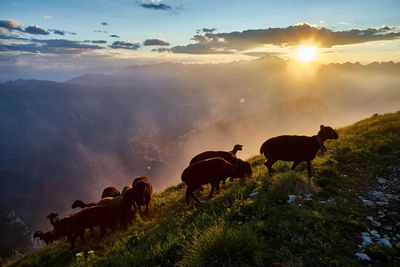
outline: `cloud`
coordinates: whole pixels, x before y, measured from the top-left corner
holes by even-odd
[[[120,36],[114,34],[112,35],[109,36],[115,38],[120,38]]]
[[[55,34],[61,35],[65,35],[66,32],[61,30],[53,29],[49,29],[49,31],[54,33]]]
[[[211,33],[215,31],[217,29],[215,28],[204,28],[201,30],[205,33]]]
[[[108,33],[108,31],[96,30],[93,31],[96,33]]]
[[[142,7],[147,9],[162,10],[170,10],[173,8],[169,5],[165,4],[153,1],[149,3],[144,3],[138,4]]]
[[[110,25],[106,22],[98,22],[97,24],[101,26],[105,26]]]
[[[17,21],[13,20],[0,20],[0,28],[4,28],[8,30],[17,30],[22,31],[22,28],[23,24]]]
[[[136,49],[140,48],[140,44],[136,43],[132,43],[127,41],[117,41],[113,43],[108,47],[115,49],[123,49],[138,50]]]
[[[144,47],[145,46],[169,46],[170,44],[164,40],[160,39],[148,39],[143,42]]]
[[[43,15],[43,18],[47,20],[48,20],[52,19],[52,16],[47,15]]]
[[[31,43],[25,44],[9,44],[11,45],[0,44],[0,51],[4,52],[15,51],[27,52],[36,53],[43,53],[50,54],[48,53],[57,54],[78,54],[87,51],[93,50],[104,49],[104,47],[96,45],[85,44],[81,42],[77,41],[73,41],[64,39],[54,39],[46,40],[30,39]]]
[[[154,52],[163,53],[170,52],[170,48],[156,48],[158,49],[155,48],[150,51]]]
[[[92,40],[91,43],[100,44],[104,44],[108,42],[105,40]]]
[[[353,29],[342,31],[338,31],[303,23],[283,28],[270,28],[264,29],[239,31],[227,33],[207,33],[195,35],[192,39],[198,43],[182,46],[172,47],[171,51],[175,53],[190,53],[194,54],[217,53],[225,53],[233,50],[238,51],[242,51],[264,46],[265,45],[292,46],[305,45],[313,45],[322,48],[329,48],[340,45],[347,45],[386,40],[394,40],[400,38],[400,32],[398,32],[399,27],[391,27],[385,25],[379,28],[368,28],[364,30],[358,29]]]
[[[39,35],[48,35],[49,33],[49,32],[41,28],[37,25],[33,25],[35,26],[29,26],[25,28],[25,32],[30,34]]]

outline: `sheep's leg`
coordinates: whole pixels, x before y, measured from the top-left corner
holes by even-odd
[[[218,183],[220,182],[216,183],[215,187],[216,187],[217,194],[219,194],[220,190],[220,183]]]
[[[308,176],[308,183],[310,183],[311,177],[311,161],[307,161]]]
[[[80,238],[82,243],[84,243],[84,235],[85,229],[82,229],[80,232]]]
[[[193,191],[190,191],[190,195],[193,197],[196,202],[200,204],[200,202],[197,197],[193,194]]]
[[[294,162],[291,169],[293,170],[303,161],[294,161]]]
[[[272,167],[272,165],[278,160],[272,159],[268,159],[263,163],[268,169],[269,173],[271,173],[271,174],[275,172],[275,171]]]
[[[213,183],[211,187],[211,191],[208,197],[209,200],[212,196],[214,191],[214,188],[216,188],[216,184]],[[218,184],[219,186],[219,181]]]
[[[68,239],[71,244],[71,249],[74,249],[75,238],[76,238],[74,234],[70,234],[72,235],[68,235]]]

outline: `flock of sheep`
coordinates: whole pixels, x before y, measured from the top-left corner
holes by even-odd
[[[93,203],[85,203],[78,199],[72,204],[72,208],[82,208],[71,215],[59,218],[57,213],[51,213],[47,216],[54,229],[48,232],[36,231],[34,238],[38,237],[48,244],[62,237],[67,237],[73,250],[76,238],[79,237],[84,243],[84,234],[86,229],[92,229],[96,226],[100,226],[101,235],[105,234],[108,228],[112,231],[118,223],[125,229],[136,215],[137,210],[141,213],[141,206],[146,206],[146,216],[149,216],[148,207],[152,197],[153,190],[150,180],[145,177],[136,177],[131,185],[124,186],[121,194],[115,187],[108,187],[104,189],[100,201]],[[207,151],[197,155],[190,161],[190,165],[184,169],[181,178],[186,185],[186,203],[192,198],[200,204],[200,200],[192,193],[205,184],[211,184],[210,198],[212,197],[214,190],[219,191],[220,182],[225,183],[226,178],[230,177],[230,182],[235,178],[243,179],[247,176],[251,176],[252,170],[249,162],[244,161],[236,157],[236,152],[242,149],[243,145],[235,145],[232,151]],[[292,170],[303,161],[307,162],[309,178],[311,174],[311,160],[314,159],[319,149],[326,151],[324,141],[328,139],[338,139],[338,134],[330,127],[321,125],[320,130],[317,135],[311,137],[303,136],[284,135],[272,138],[263,143],[259,152],[267,157],[264,163],[270,173],[274,172],[272,165],[278,160],[293,161]]]

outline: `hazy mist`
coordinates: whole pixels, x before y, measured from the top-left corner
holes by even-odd
[[[117,73],[85,75],[62,83],[42,81],[14,81],[0,85],[0,123],[5,127],[1,134],[0,153],[0,175],[1,187],[7,190],[0,198],[0,203],[14,210],[34,228],[51,229],[45,217],[54,211],[64,215],[72,212],[70,206],[75,199],[91,202],[99,200],[103,188],[112,185],[120,189],[126,184],[130,184],[135,176],[149,176],[157,191],[180,182],[180,174],[194,155],[206,150],[231,150],[235,144],[242,144],[245,148],[236,155],[244,159],[258,154],[261,143],[272,136],[284,134],[316,135],[321,124],[339,127],[374,114],[400,110],[400,64],[386,63],[363,66],[358,64],[339,64],[321,65],[301,64],[272,57],[257,60],[219,64],[189,65],[168,63],[125,68]]]

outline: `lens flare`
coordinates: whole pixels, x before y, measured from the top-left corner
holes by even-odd
[[[317,54],[317,48],[313,46],[299,46],[297,57],[298,60],[304,62],[308,62],[314,60]]]

